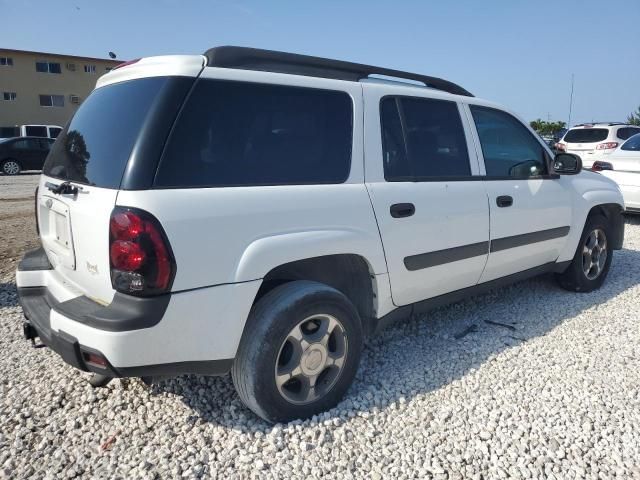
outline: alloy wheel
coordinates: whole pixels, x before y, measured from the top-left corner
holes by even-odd
[[[330,391],[338,379],[343,369],[347,354],[347,339],[345,330],[340,321],[330,314],[321,314],[306,318],[300,322],[291,330],[282,344],[278,355],[275,370],[275,381],[279,392],[288,402],[296,404],[307,404],[320,398]]]
[[[20,167],[17,162],[16,162],[12,160],[9,160],[4,162],[2,166],[3,172],[4,173],[8,175],[15,175],[20,172]]]
[[[583,272],[588,280],[595,280],[602,272],[606,263],[608,253],[607,252],[607,241],[606,236],[603,230],[599,228],[596,228],[588,235],[583,246],[582,259]]]

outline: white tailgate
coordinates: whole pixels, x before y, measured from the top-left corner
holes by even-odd
[[[117,197],[118,191],[114,189],[99,188],[85,185],[76,185],[81,188],[77,195],[52,193],[46,184],[60,185],[61,180],[42,175],[38,193],[38,220],[42,244],[53,267],[64,279],[68,281],[82,294],[102,303],[110,303],[114,294],[111,284],[109,262],[109,219]]]

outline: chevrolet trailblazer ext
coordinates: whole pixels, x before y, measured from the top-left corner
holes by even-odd
[[[17,271],[18,291],[26,318],[25,337],[42,341],[74,367],[108,377],[157,376],[191,373],[214,375],[230,372],[239,396],[252,411],[271,422],[307,417],[335,406],[350,386],[358,365],[363,339],[393,320],[503,284],[546,272],[555,272],[562,288],[586,293],[600,287],[623,240],[623,199],[615,183],[596,173],[582,172],[580,158],[569,154],[555,155],[517,116],[502,107],[476,98],[460,86],[442,79],[364,65],[285,53],[221,46],[201,55],[153,57],[127,63],[100,78],[97,86],[59,136],[48,156],[36,195],[37,220],[42,247],[26,254]]]

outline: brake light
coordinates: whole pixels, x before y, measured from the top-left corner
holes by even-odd
[[[134,59],[129,61],[123,62],[115,66],[112,70],[114,70],[128,66],[136,63],[140,61],[142,59],[140,58],[136,59]]]
[[[617,148],[619,144],[616,142],[607,142],[599,144],[598,144],[596,148],[597,150],[612,149]]]
[[[116,290],[123,293],[143,296],[163,293],[169,291],[176,271],[175,261],[166,236],[157,219],[147,212],[132,208],[116,207],[111,214],[110,223],[110,237],[109,248],[112,286]]]
[[[605,170],[613,170],[613,166],[611,163],[607,162],[599,161],[595,161],[592,166],[591,169],[592,171],[597,172]]]

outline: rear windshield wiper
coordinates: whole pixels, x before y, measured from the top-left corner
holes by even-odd
[[[45,185],[52,193],[65,195],[66,194],[77,195],[80,190],[82,190],[82,187],[76,186],[72,184],[68,181],[65,181],[58,185],[50,182],[46,182]]]

